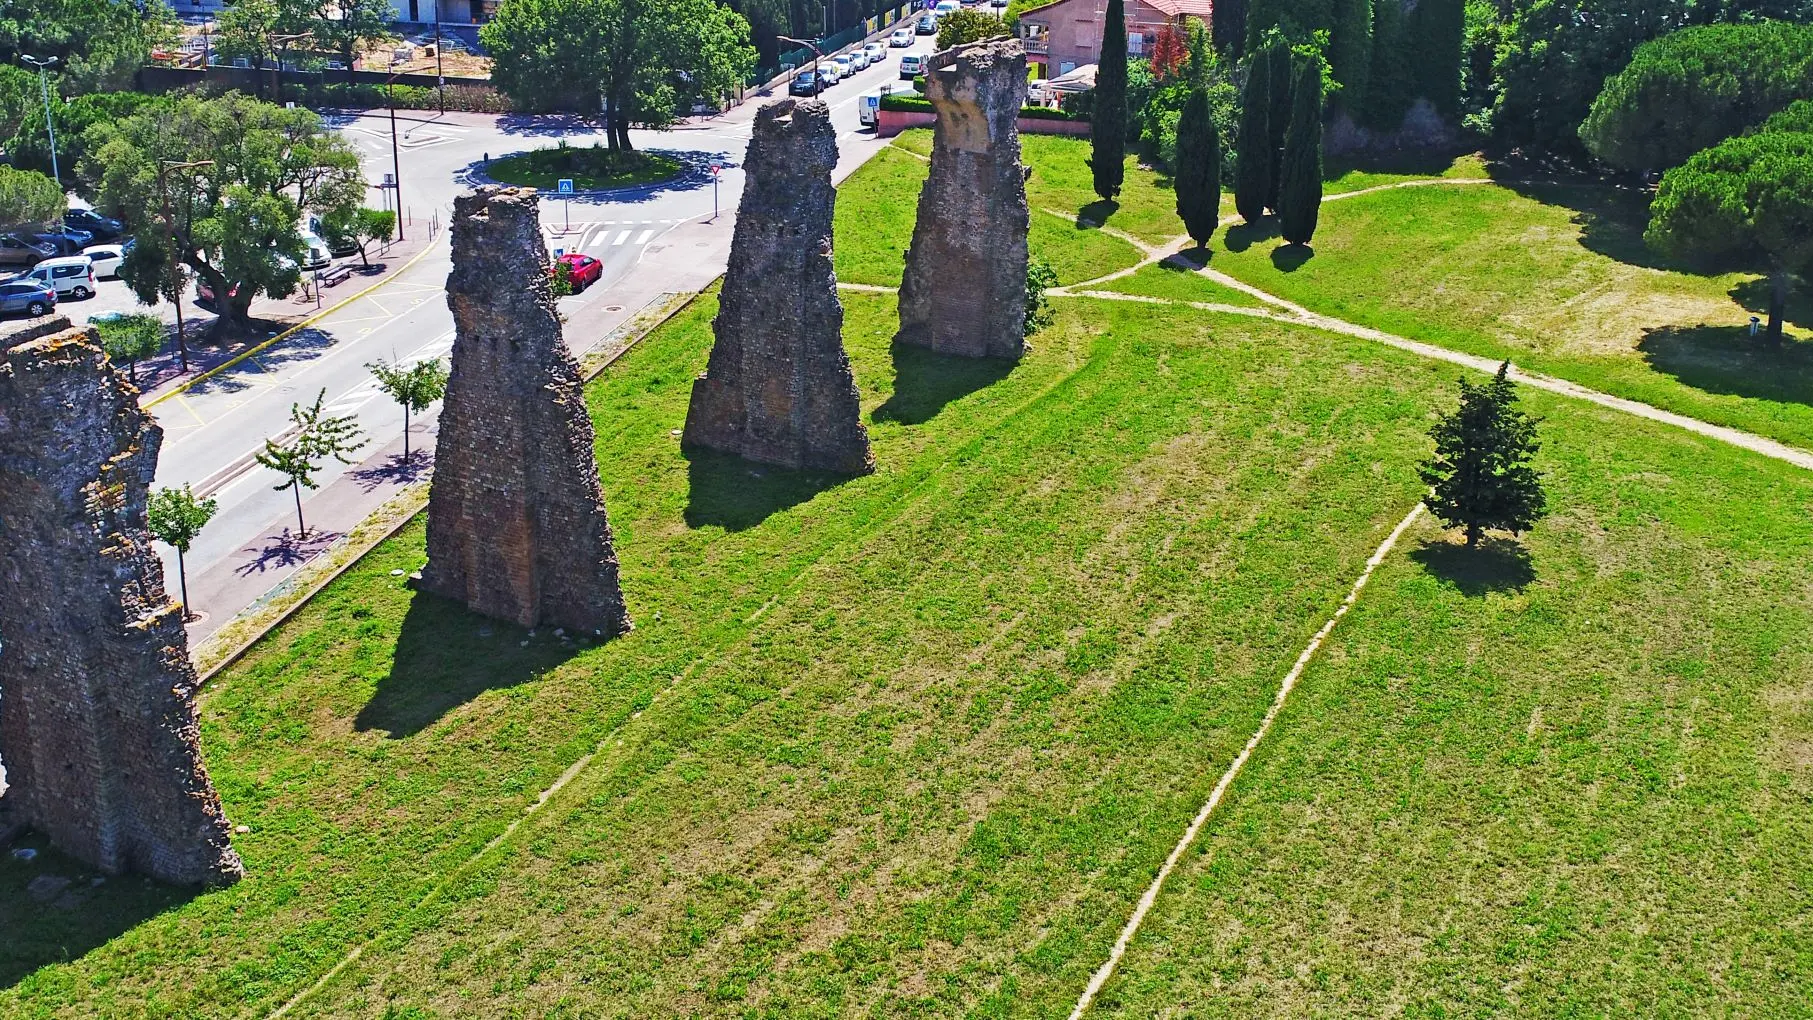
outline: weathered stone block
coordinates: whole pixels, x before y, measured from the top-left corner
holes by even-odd
[[[107,873],[136,872],[178,884],[225,884],[243,874],[221,806],[200,759],[194,697],[198,685],[179,611],[165,592],[162,567],[147,529],[146,506],[162,432],[138,407],[136,390],[108,362],[93,331],[53,319],[0,335],[0,757],[8,784],[0,801],[0,829],[36,829],[66,852]]]
[[[832,228],[835,193],[829,176],[837,161],[836,137],[823,102],[786,99],[759,109],[744,165],[745,180],[707,368],[694,384],[682,442],[689,448],[710,448],[775,465],[856,474],[873,471],[874,463],[847,354],[841,342],[842,310],[832,263]]]
[[[929,177],[920,194],[914,232],[899,297],[900,341],[954,355],[1018,359],[1025,351],[1024,327],[1029,217],[1017,122],[1027,91],[1025,52],[1018,40],[990,40],[935,54],[926,75],[927,95],[937,112]]]
[[[619,569],[594,457],[594,429],[585,406],[577,364],[565,345],[549,284],[549,260],[539,225],[537,194],[532,190],[488,186],[457,199],[451,224],[453,267],[446,287],[456,329],[428,509],[427,560],[419,587],[463,602],[473,611],[529,627],[549,624],[605,637],[631,629],[620,586]]]

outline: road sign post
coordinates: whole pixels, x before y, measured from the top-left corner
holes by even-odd
[[[714,223],[719,214],[719,185],[720,175],[723,165],[721,160],[714,158],[710,164],[713,181],[714,203],[714,211],[712,219]]]
[[[565,207],[565,225],[562,232],[567,233],[571,231],[570,208],[570,198],[574,191],[574,180],[569,178],[557,179],[557,192],[562,196]]]

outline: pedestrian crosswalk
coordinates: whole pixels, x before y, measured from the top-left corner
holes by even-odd
[[[568,224],[563,221],[542,224],[550,247],[564,252],[581,251],[601,251],[606,249],[644,246],[677,224],[687,221],[683,218],[648,218],[575,222]]]

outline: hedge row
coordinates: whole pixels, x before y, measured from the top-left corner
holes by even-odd
[[[394,85],[387,101],[385,85],[366,83],[326,83],[305,89],[305,103],[310,106],[360,109],[383,108],[391,101],[400,109],[437,109],[441,103],[435,87]],[[517,109],[510,99],[492,87],[468,85],[448,85],[445,90],[445,105],[448,110],[487,113],[510,113]],[[286,98],[294,98],[291,90],[286,90]]]
[[[893,112],[933,112],[933,106],[929,100],[915,96],[897,93],[889,93],[881,97],[880,109]],[[1088,121],[1089,117],[1084,113],[1039,106],[1024,106],[1019,113],[1022,118],[1061,121]]]

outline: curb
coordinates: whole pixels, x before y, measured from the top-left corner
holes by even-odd
[[[202,640],[191,651],[191,659],[198,660],[199,688],[203,688],[224,670],[239,661],[276,628],[289,621],[326,587],[358,563],[377,546],[395,536],[425,509],[430,481],[423,481],[404,490],[374,511],[351,531],[344,544],[337,547],[346,558],[325,568],[317,579],[304,578],[310,566],[334,555],[335,549],[328,550],[271,591],[279,593],[273,602],[288,601],[276,615],[231,646],[220,658],[201,668],[199,661],[210,657],[213,636]],[[649,335],[690,307],[722,278],[722,274],[657,317],[620,348],[581,375],[582,386],[591,382]],[[388,512],[400,514],[395,521],[366,535],[359,532]],[[250,610],[250,606],[215,633],[222,634]],[[295,584],[287,593],[282,589]],[[271,592],[260,598],[271,598]]]
[[[393,282],[435,247],[431,242],[389,277],[381,280],[304,319],[293,326],[260,343],[229,360],[181,383],[168,391],[141,404],[141,409],[148,410],[245,361],[262,353],[355,301]]]

